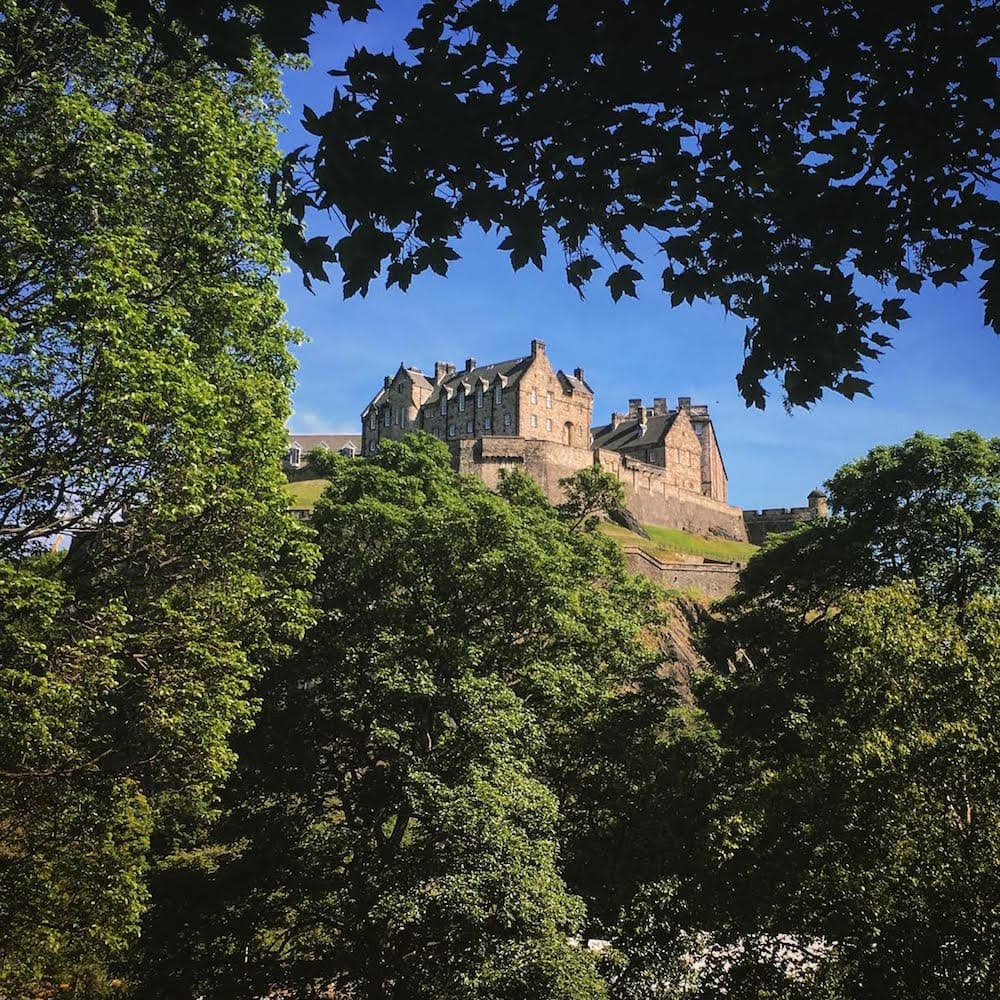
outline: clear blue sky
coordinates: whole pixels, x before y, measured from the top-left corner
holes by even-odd
[[[870,368],[874,398],[857,397],[853,402],[829,394],[809,411],[784,412],[777,385],[767,411],[747,410],[735,387],[735,376],[742,363],[743,322],[704,304],[672,309],[654,280],[641,284],[639,301],[624,299],[615,305],[597,279],[584,302],[565,281],[558,253],[542,273],[530,266],[513,274],[506,255],[495,251],[500,238],[474,230],[458,247],[463,259],[452,263],[448,278],[424,274],[404,293],[374,285],[366,299],[342,300],[338,278],[309,294],[293,272],[281,281],[290,323],[302,329],[310,340],[296,350],[300,363],[291,428],[300,432],[359,431],[361,409],[401,361],[430,371],[436,359],[461,364],[469,355],[485,362],[525,355],[532,337],[544,340],[554,365],[569,370],[582,366],[595,393],[595,423],[604,422],[613,409],[624,410],[628,398],[685,395],[710,406],[728,470],[731,502],[747,507],[803,505],[807,493],[840,466],[878,444],[896,442],[921,429],[941,436],[966,427],[988,436],[1000,435],[1000,339],[983,326],[976,279],[956,289],[929,290],[907,301],[911,317],[896,338],[896,346]],[[334,81],[324,71],[341,64],[354,45],[400,50],[417,4],[394,0],[391,14],[375,14],[367,26],[343,26],[327,17],[313,37],[311,70],[285,73],[285,89],[292,106],[281,145],[289,149],[306,141],[297,124],[303,102],[320,112],[328,107]],[[318,218],[312,231],[338,235],[336,220]]]

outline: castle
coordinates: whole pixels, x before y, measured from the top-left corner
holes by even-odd
[[[395,374],[387,377],[362,414],[361,454],[374,455],[383,439],[397,440],[411,431],[424,430],[449,444],[457,470],[477,475],[493,488],[498,484],[500,469],[518,467],[534,479],[553,503],[563,499],[558,480],[595,463],[617,477],[624,487],[628,507],[640,522],[746,541],[747,530],[741,509],[728,503],[726,470],[707,406],[693,405],[689,397],[681,397],[673,409],[660,397],[648,408],[638,399],[631,399],[626,413],[613,413],[607,425],[593,426],[593,392],[579,367],[570,374],[553,368],[542,341],[533,339],[528,356],[484,365],[469,357],[461,371],[451,364],[437,361],[432,375],[401,364]]]

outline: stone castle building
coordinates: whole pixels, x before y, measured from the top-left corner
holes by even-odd
[[[579,367],[570,374],[552,367],[542,340],[533,340],[528,356],[484,365],[469,357],[461,371],[446,362],[436,362],[433,375],[401,364],[395,374],[387,377],[362,414],[361,454],[374,455],[384,439],[396,440],[418,429],[449,443],[458,470],[473,473],[495,488],[502,468],[518,467],[532,477],[554,503],[562,499],[558,480],[594,463],[615,475],[623,485],[629,507],[640,521],[706,535],[712,533],[741,540],[747,537],[742,511],[728,503],[726,470],[707,406],[693,405],[689,397],[681,397],[674,409],[661,396],[648,408],[638,399],[630,399],[627,413],[613,413],[608,424],[593,427],[593,392]]]

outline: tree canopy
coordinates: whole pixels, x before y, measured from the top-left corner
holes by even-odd
[[[654,737],[673,688],[656,674],[659,653],[642,632],[661,617],[653,587],[628,575],[613,543],[597,534],[570,530],[527,477],[511,473],[496,496],[477,480],[452,472],[447,446],[423,433],[384,444],[370,462],[328,458],[331,484],[314,511],[323,557],[314,592],[319,619],[289,668],[269,675],[258,690],[264,706],[256,729],[243,741],[227,814],[205,859],[183,858],[163,882],[146,941],[152,952],[149,978],[139,995],[253,996],[286,991],[311,996],[331,984],[338,994],[362,997],[593,998],[605,993],[592,956],[570,940],[588,926],[586,902],[564,882],[564,867],[602,869],[608,841],[586,835],[607,821],[599,801],[636,731]],[[600,764],[593,742],[617,743],[621,759]],[[631,712],[645,723],[621,729]],[[595,870],[586,893],[601,882]]]
[[[326,278],[326,264],[339,267],[345,295],[363,294],[377,277],[404,290],[420,272],[447,273],[464,227],[473,224],[496,236],[514,268],[542,264],[557,247],[567,280],[581,293],[596,277],[617,301],[650,278],[673,305],[712,300],[746,322],[745,360],[736,382],[748,404],[764,406],[766,378],[778,376],[786,404],[809,404],[829,388],[848,397],[869,391],[864,366],[884,352],[907,315],[904,298],[926,284],[959,284],[980,268],[985,324],[1000,333],[998,255],[997,18],[989,0],[948,0],[924,4],[875,4],[844,0],[726,2],[582,0],[429,0],[389,52],[360,49],[332,73],[339,82],[331,108],[304,109],[304,123],[316,143],[289,156],[284,171],[286,205],[297,220],[285,228],[286,246],[309,280]],[[120,9],[167,34],[179,24],[237,65],[255,31],[275,50],[305,51],[313,14],[335,8],[341,20],[367,19],[375,0],[310,0],[273,4],[170,2],[154,17],[149,3],[117,0]],[[310,207],[333,212],[347,231],[332,243],[322,234],[307,238],[301,225]],[[78,9],[94,10],[93,0],[74,0]]]
[[[61,981],[89,996],[108,984],[107,965],[137,931],[150,861],[178,847],[212,809],[217,788],[234,761],[229,738],[251,715],[248,685],[303,630],[311,551],[288,516],[279,465],[293,366],[275,280],[283,252],[266,196],[268,175],[278,164],[273,121],[280,103],[276,65],[259,53],[233,78],[192,49],[182,61],[112,17],[105,40],[94,37],[58,3],[9,3],[0,22],[0,542],[0,995],[25,996]]]
[[[837,514],[827,523],[814,523],[769,546],[754,560],[711,631],[705,649],[714,668],[697,685],[699,702],[719,737],[718,796],[704,817],[718,867],[702,881],[716,897],[716,918],[731,942],[761,934],[786,942],[791,964],[812,984],[806,995],[857,1000],[994,996],[1000,983],[1000,891],[995,874],[1000,838],[1000,749],[995,722],[1000,685],[995,492],[1000,484],[997,444],[966,431],[943,440],[920,435],[892,448],[880,448],[839,471],[828,484]]]

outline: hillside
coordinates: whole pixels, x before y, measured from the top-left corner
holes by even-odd
[[[324,489],[328,484],[328,480],[316,478],[285,483],[285,488],[291,498],[291,507],[300,508],[312,509]]]
[[[679,530],[650,525],[643,526],[650,536],[649,540],[616,524],[601,522],[600,530],[623,545],[635,545],[664,562],[698,561],[702,559],[744,563],[758,550],[756,545],[720,538],[706,538],[688,534]]]

